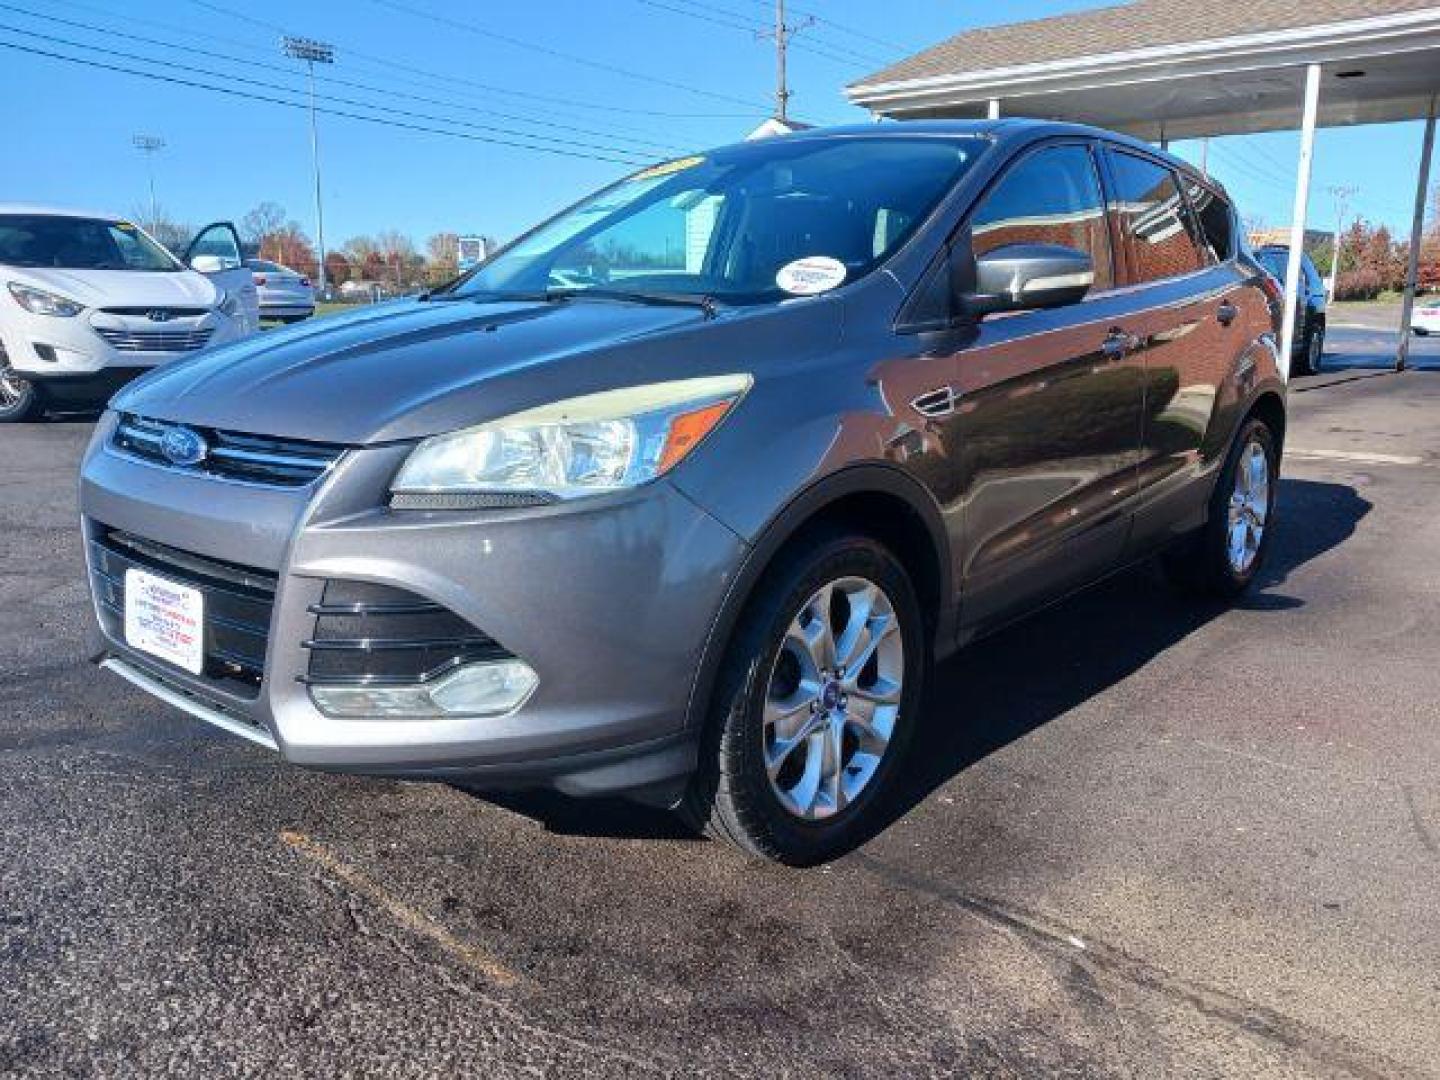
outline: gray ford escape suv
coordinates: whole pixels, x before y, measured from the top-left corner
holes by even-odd
[[[1271,281],[1248,254],[1224,191],[1177,160],[1107,132],[1043,122],[1005,121],[838,128],[727,148],[642,170],[549,220],[446,289],[216,349],[148,376],[114,399],[84,460],[80,502],[104,666],[188,713],[317,768],[502,786],[549,785],[573,794],[622,792],[666,803],[753,852],[800,865],[834,856],[866,836],[917,723],[928,665],[975,637],[1153,552],[1188,586],[1233,595],[1254,579],[1268,540],[1285,419]]]

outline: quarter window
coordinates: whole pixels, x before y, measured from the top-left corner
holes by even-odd
[[[970,225],[972,251],[977,257],[1002,246],[1027,243],[1047,243],[1065,246],[1089,254],[1094,264],[1094,291],[1113,286],[1112,262],[1102,196],[1089,150],[1080,144],[1049,147],[1026,156],[1003,177],[972,214]]]
[[[1172,170],[1153,162],[1122,151],[1111,154],[1116,210],[1129,243],[1134,281],[1143,283],[1190,273],[1202,268],[1206,262],[1187,226],[1185,208]]]
[[[1226,261],[1234,255],[1234,230],[1232,209],[1226,201],[1208,188],[1201,184],[1191,182],[1188,187],[1188,194],[1198,222],[1202,238],[1218,263]]]

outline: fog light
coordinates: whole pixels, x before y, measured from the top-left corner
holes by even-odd
[[[349,686],[317,685],[311,686],[311,696],[318,707],[329,716],[348,718],[436,718],[454,716],[497,716],[515,710],[527,700],[538,684],[538,676],[529,666],[517,659],[471,664],[457,669],[434,683],[393,686]]]

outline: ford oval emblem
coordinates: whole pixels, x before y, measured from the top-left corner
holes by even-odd
[[[181,467],[197,465],[206,458],[209,448],[204,438],[197,432],[187,427],[177,426],[166,430],[161,442],[161,452],[168,462]]]

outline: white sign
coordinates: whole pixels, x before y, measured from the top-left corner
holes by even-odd
[[[178,584],[131,567],[125,574],[125,640],[134,648],[160,658],[198,675],[204,667],[204,596],[200,590]]]
[[[831,290],[843,282],[847,274],[847,268],[841,261],[827,256],[810,256],[788,263],[777,272],[775,281],[778,287],[788,293],[799,296],[815,295]]]

